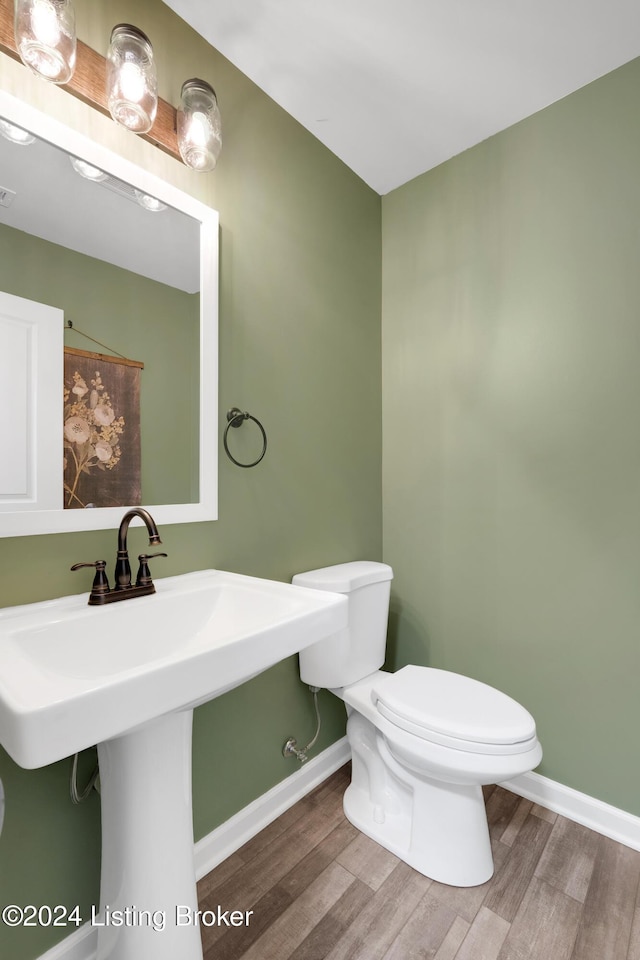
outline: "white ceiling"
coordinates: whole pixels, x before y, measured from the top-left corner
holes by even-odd
[[[640,3],[636,0],[323,0],[322,4],[305,0],[164,0],[180,16],[381,195],[640,55]],[[218,89],[224,121],[224,90]],[[216,77],[206,78],[216,86]]]

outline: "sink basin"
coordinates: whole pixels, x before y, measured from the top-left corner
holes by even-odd
[[[87,594],[0,610],[0,742],[17,763],[28,769],[45,765],[97,743],[100,769],[102,821],[101,908],[90,933],[98,941],[91,955],[102,960],[202,960],[193,851],[191,795],[191,742],[193,707],[239,685],[284,658],[347,626],[347,598],[336,594],[214,570],[156,580],[156,594],[102,606],[87,606]],[[110,924],[107,919],[137,909],[140,916],[163,917],[162,930],[144,923]],[[280,752],[280,744],[264,744],[264,749]],[[224,790],[224,771],[220,771],[220,787]]]
[[[0,610],[0,742],[17,763],[27,768],[43,766],[95,744],[118,737],[151,720],[168,713],[189,708],[224,693],[272,665],[346,625],[346,599],[338,595],[216,570],[208,570],[156,580],[156,594],[101,607],[87,607],[87,594]]]

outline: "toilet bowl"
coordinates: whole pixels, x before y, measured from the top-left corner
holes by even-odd
[[[384,659],[391,567],[362,560],[295,575],[295,584],[349,594],[349,623],[347,628],[300,653],[300,677],[311,686],[326,687],[343,700],[348,713],[347,734],[352,754],[352,779],[344,797],[344,810],[349,822],[414,868],[434,880],[456,886],[473,886],[486,882],[494,872],[482,785],[503,781],[537,767],[543,755],[533,719],[526,709],[502,692],[469,677],[433,668],[409,665],[392,674],[380,670]]]

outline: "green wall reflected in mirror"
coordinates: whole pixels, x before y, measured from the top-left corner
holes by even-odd
[[[98,341],[121,355],[144,363],[141,379],[141,404],[142,502],[149,505],[161,503],[190,503],[198,500],[199,360],[199,293],[191,294],[0,224],[0,290],[15,295],[61,308],[74,328],[65,331],[65,346],[105,353],[109,352],[92,341]],[[59,398],[62,419],[62,383]]]

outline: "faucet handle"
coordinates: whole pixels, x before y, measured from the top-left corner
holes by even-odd
[[[142,554],[138,556],[139,563],[139,567],[136,579],[136,586],[148,586],[152,584],[152,580],[148,564],[148,560],[158,557],[168,557],[167,553],[157,553],[152,555]]]
[[[85,567],[94,567],[96,571],[91,591],[91,597],[98,596],[102,596],[108,593],[110,588],[105,570],[106,564],[105,560],[91,562],[83,562],[74,564],[70,569],[72,571]]]

